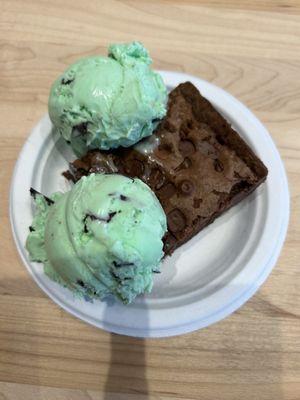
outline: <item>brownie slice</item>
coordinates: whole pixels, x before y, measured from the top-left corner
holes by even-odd
[[[239,135],[211,104],[199,92],[189,81],[178,86],[170,93],[167,114],[151,137],[147,138],[132,148],[106,152],[96,150],[90,151],[83,157],[70,164],[70,170],[63,174],[74,181],[93,172],[117,172],[132,177],[138,177],[148,184],[158,197],[167,215],[168,231],[164,238],[164,251],[170,255],[174,250],[187,241],[231,207],[246,197],[265,180],[268,172],[266,167]]]

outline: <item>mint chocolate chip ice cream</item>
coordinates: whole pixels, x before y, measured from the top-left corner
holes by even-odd
[[[152,61],[146,49],[138,41],[126,44],[114,44],[109,47],[107,57],[99,56],[83,58],[71,65],[67,69],[54,83],[51,89],[49,100],[49,115],[54,126],[71,146],[77,155],[82,155],[89,149],[101,149],[106,150],[120,146],[127,147],[150,135],[166,113],[167,93],[166,88],[159,74],[153,71],[150,67]]]
[[[44,271],[50,278],[68,288],[78,295],[101,299],[111,294],[125,303],[131,303],[137,295],[151,291],[153,280],[153,272],[158,271],[163,252],[162,238],[167,230],[165,214],[157,198],[147,185],[138,179],[132,179],[116,174],[92,174],[76,183],[69,192],[62,194],[57,193],[47,198],[39,194],[35,195],[37,209],[26,244],[31,260],[44,263]]]

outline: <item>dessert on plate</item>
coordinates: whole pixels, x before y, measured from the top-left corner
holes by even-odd
[[[119,173],[132,177],[138,177],[150,186],[160,201],[167,215],[168,231],[164,238],[164,249],[167,254],[171,254],[177,248],[190,239],[227,210],[245,198],[266,179],[267,169],[246,143],[221,115],[199,92],[189,81],[175,88],[169,95],[168,109],[167,114],[155,131],[152,136],[127,149],[121,147],[116,151],[89,151],[85,156],[70,163],[70,170],[64,173],[67,178],[76,181],[83,176],[96,172]]]
[[[49,198],[32,190],[37,208],[26,244],[31,260],[44,263],[44,271],[50,278],[83,297],[103,299],[108,295],[113,295],[127,305],[139,294],[150,292],[153,282],[153,273],[159,272],[161,259],[172,253],[227,210],[245,198],[266,179],[268,169],[224,118],[199,92],[190,82],[182,83],[167,95],[167,90],[159,74],[150,69],[151,60],[147,51],[139,41],[127,44],[110,45],[107,57],[97,56],[82,59],[71,65],[52,85],[49,100],[49,114],[54,127],[70,145],[78,158],[71,162],[69,170],[64,172],[64,176],[75,184],[69,192],[52,194]]]
[[[83,58],[68,67],[66,71],[52,85],[49,98],[49,114],[54,126],[71,145],[76,155],[84,155],[87,149],[99,148],[105,150],[121,146],[127,147],[147,136],[151,135],[160,120],[166,113],[167,91],[160,75],[150,68],[151,60],[147,50],[138,41],[127,44],[116,44],[109,46],[107,57],[98,56]]]
[[[44,271],[50,278],[68,288],[78,295],[101,299],[111,293],[125,303],[130,303],[137,295],[152,290],[152,274],[159,271],[159,264],[163,254],[163,245],[162,238],[167,229],[165,214],[158,200],[149,187],[137,178],[133,179],[117,174],[91,174],[77,182],[71,190],[65,193],[56,193],[49,198],[32,191],[37,207],[37,211],[31,226],[26,245],[32,259],[44,262]]]

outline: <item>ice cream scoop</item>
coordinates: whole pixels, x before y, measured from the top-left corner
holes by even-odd
[[[125,303],[129,303],[139,294],[152,291],[153,273],[159,270],[160,261],[163,255],[163,245],[162,238],[166,231],[166,216],[157,198],[148,186],[138,179],[132,179],[116,174],[93,174],[78,181],[68,193],[56,194],[45,199],[42,195],[35,194],[37,209],[26,244],[31,260],[44,263],[44,271],[50,278],[67,287],[77,294],[101,299],[111,293]]]
[[[106,150],[120,146],[127,147],[150,135],[156,127],[159,121],[166,113],[167,93],[166,88],[159,74],[153,71],[150,67],[152,61],[146,49],[138,41],[127,44],[116,44],[109,46],[108,57],[98,56],[83,58],[71,65],[67,69],[54,83],[50,92],[48,108],[50,117],[54,126],[71,145],[77,155],[83,155],[87,150],[96,148]]]

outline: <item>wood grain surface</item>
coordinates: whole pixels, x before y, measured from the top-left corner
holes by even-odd
[[[105,399],[161,400],[180,399],[222,400],[241,399],[300,399],[300,180],[300,0],[264,0],[246,1],[236,0],[150,1],[11,0],[0,0],[0,194],[1,198],[0,221],[1,238],[0,267],[0,399],[88,400]],[[18,257],[11,234],[8,212],[8,193],[13,168],[19,152],[32,127],[46,111],[49,87],[58,74],[72,61],[83,55],[105,53],[109,42],[140,39],[150,51],[157,68],[188,72],[208,80],[230,92],[251,108],[267,127],[278,147],[287,169],[291,195],[291,216],[288,236],[276,268],[258,293],[243,307],[227,319],[206,329],[183,336],[160,340],[141,340],[113,335],[94,328],[74,318],[55,305],[33,282]]]

